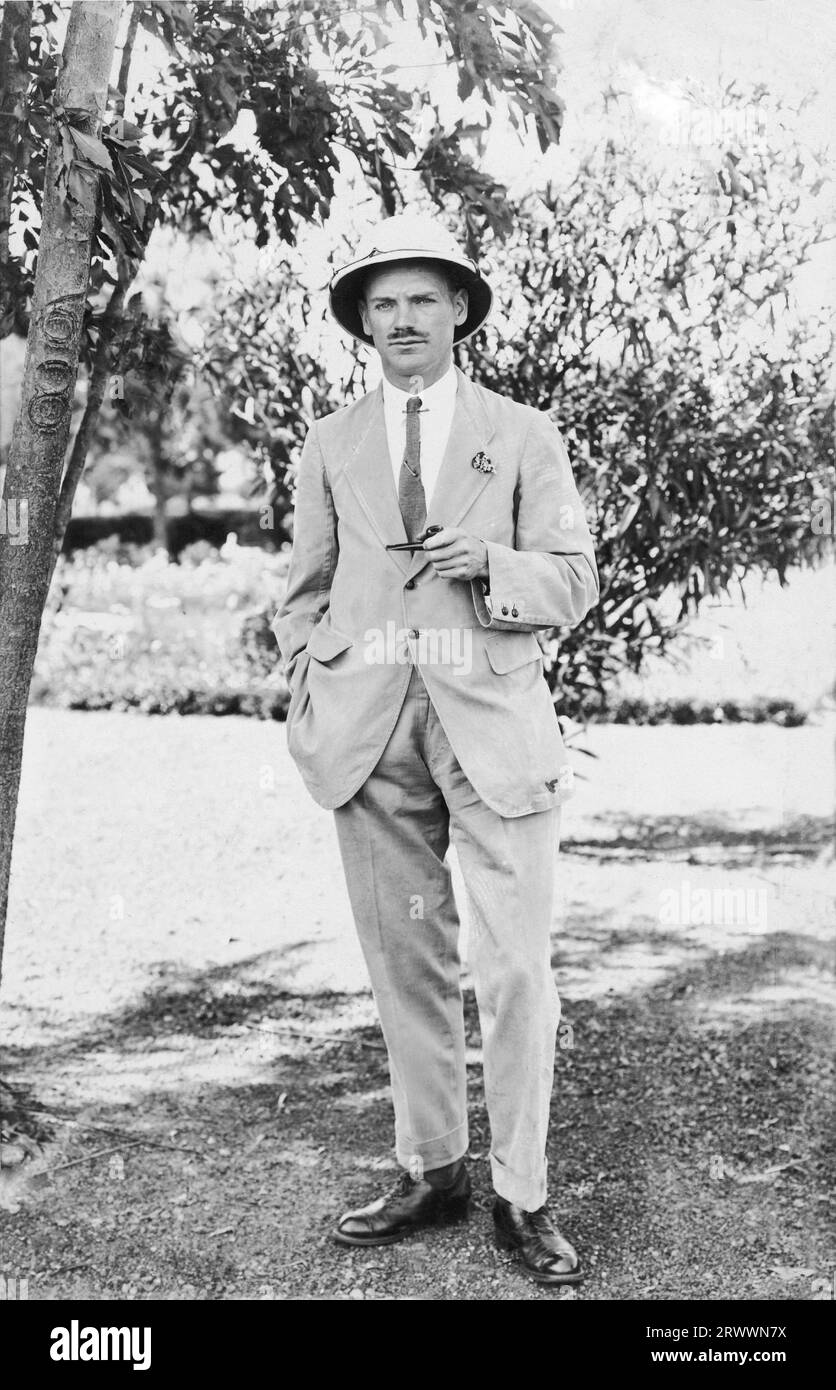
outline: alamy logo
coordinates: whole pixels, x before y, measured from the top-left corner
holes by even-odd
[[[133,1370],[147,1370],[151,1364],[151,1327],[105,1327],[81,1326],[77,1320],[72,1320],[68,1327],[60,1326],[52,1329],[51,1336],[50,1358],[56,1361],[118,1361],[133,1362]]]
[[[368,629],[365,633],[364,659],[369,664],[406,664],[413,660],[419,664],[451,666],[455,675],[469,674],[472,669],[472,630],[468,628],[427,628],[419,630],[398,627],[394,621],[388,621],[385,629]]]
[[[19,1278],[15,1276],[6,1276],[0,1275],[0,1300],[17,1301],[28,1301],[28,1280]]]
[[[0,536],[5,535],[9,537],[9,541],[12,546],[27,545],[29,533],[29,508],[27,499],[10,498],[6,499],[0,498]]]
[[[759,888],[718,886],[701,888],[693,887],[689,880],[683,880],[678,887],[660,891],[658,921],[664,925],[705,925],[726,926],[745,925],[763,928],[767,926],[768,904],[767,890]]]

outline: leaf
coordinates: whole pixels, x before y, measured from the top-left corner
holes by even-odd
[[[190,35],[193,31],[194,25],[194,17],[186,4],[172,2],[174,0],[156,0],[158,7],[166,13],[172,20],[176,20]]]
[[[74,127],[69,127],[71,137],[79,151],[88,161],[112,174],[115,172],[110,156],[104,144],[97,138],[85,134]]]
[[[120,229],[109,215],[103,212],[102,215],[102,227],[107,233],[116,250],[124,249],[124,244]]]
[[[236,117],[238,109],[238,96],[227,81],[222,75],[216,78],[216,89],[230,117]]]
[[[69,168],[73,163],[75,152],[72,141],[70,139],[66,127],[61,126],[60,131],[62,146],[62,156],[64,167]]]
[[[75,201],[86,204],[92,193],[90,175],[76,167],[72,167],[69,172],[68,179],[68,192]]]
[[[642,505],[643,498],[639,496],[628,506],[620,523],[615,534],[619,538],[624,535],[629,528],[640,509]]]
[[[119,116],[110,127],[103,131],[107,138],[119,143],[136,142],[140,140],[142,133],[139,127]]]
[[[127,165],[141,173],[149,182],[159,180],[163,174],[143,155],[131,152],[123,151],[118,157],[120,163]]]
[[[120,163],[119,174],[122,179],[127,199],[127,210],[136,227],[141,228],[144,224],[146,212],[146,205],[144,201],[137,201],[140,190],[134,188],[132,182],[125,169]],[[113,189],[115,195],[116,191],[115,185]]]
[[[30,112],[29,119],[30,126],[44,139],[48,139],[51,134],[50,122],[43,114],[36,112]]]

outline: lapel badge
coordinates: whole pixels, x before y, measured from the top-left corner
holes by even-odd
[[[562,767],[558,776],[545,780],[545,785],[549,792],[554,792],[559,789],[567,791],[573,789],[574,781],[574,771],[571,765],[567,764]]]
[[[484,452],[480,451],[476,453],[471,461],[471,466],[481,472],[488,474],[495,472],[494,465],[488,456]]]

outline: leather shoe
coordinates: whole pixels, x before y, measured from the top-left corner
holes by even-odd
[[[500,1249],[516,1254],[525,1272],[538,1283],[553,1285],[578,1284],[585,1277],[575,1250],[555,1227],[546,1206],[530,1213],[498,1196],[494,1206],[494,1222],[496,1243]]]
[[[436,1187],[425,1179],[415,1180],[405,1171],[389,1193],[363,1208],[347,1213],[340,1219],[333,1238],[342,1245],[367,1246],[395,1243],[424,1227],[448,1224],[466,1217],[471,1194],[471,1182],[463,1163],[452,1182],[445,1187]]]

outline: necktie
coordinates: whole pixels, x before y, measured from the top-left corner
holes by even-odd
[[[426,502],[420,469],[420,430],[419,411],[423,402],[420,396],[409,396],[406,405],[406,447],[399,478],[398,499],[408,540],[413,541],[423,532],[426,522]]]

